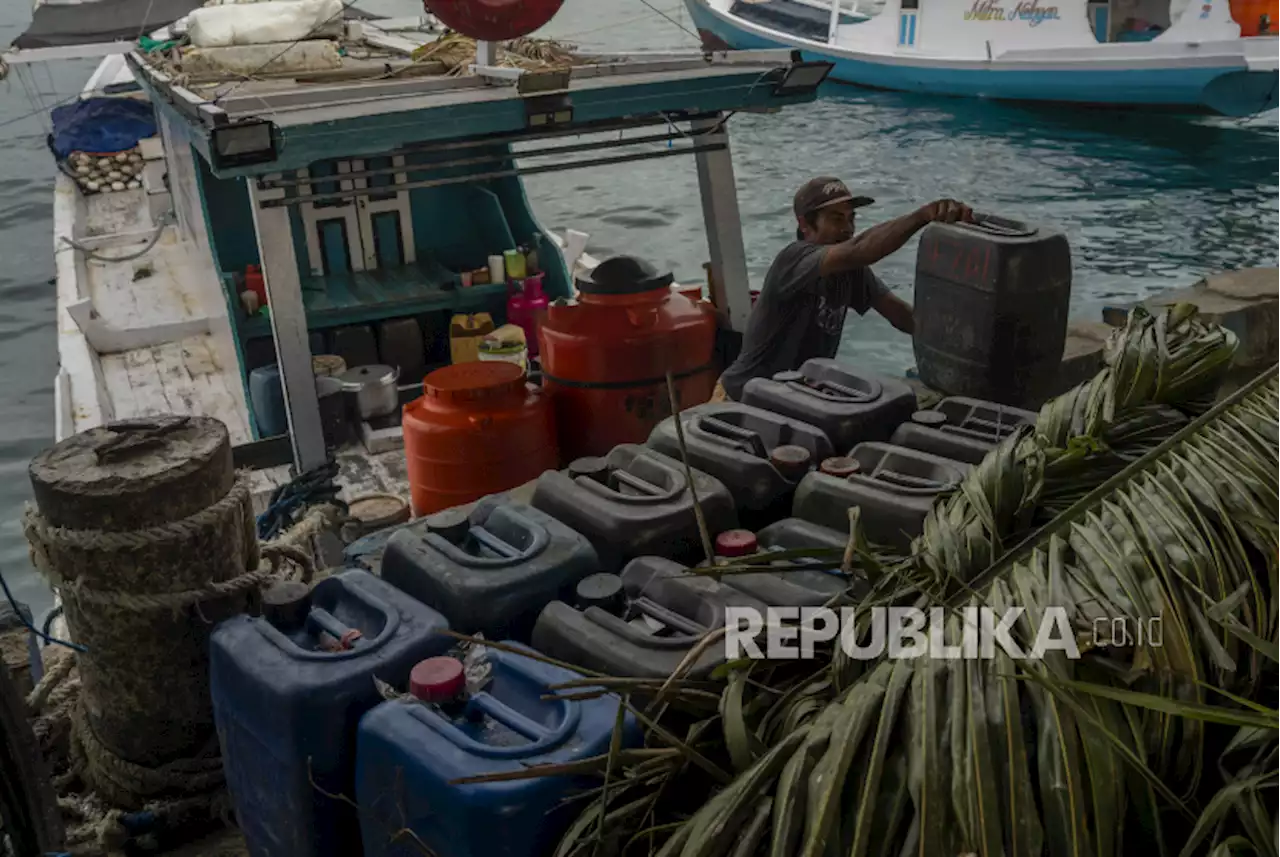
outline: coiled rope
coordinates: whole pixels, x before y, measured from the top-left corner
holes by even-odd
[[[140,827],[173,826],[184,819],[227,820],[230,811],[216,736],[196,755],[152,767],[125,760],[102,744],[88,721],[79,674],[79,655],[68,649],[49,649],[46,674],[26,699],[34,717],[33,729],[47,757],[65,757],[67,769],[54,780],[55,789],[66,796],[60,802],[68,819],[69,854],[116,854]],[[254,565],[232,578],[168,592],[140,593],[99,587],[61,574],[53,557],[65,558],[83,552],[128,554],[191,540],[248,507],[249,480],[242,474],[223,499],[181,520],[130,532],[76,530],[53,526],[30,506],[22,519],[33,562],[65,600],[134,613],[193,611],[202,618],[198,605],[218,599],[257,592],[276,581],[295,578],[309,584],[317,573],[310,553],[302,547],[311,536],[341,520],[341,509],[327,504],[311,507],[296,525],[270,544],[250,546]]]

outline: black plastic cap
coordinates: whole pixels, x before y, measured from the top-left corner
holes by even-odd
[[[609,470],[606,457],[582,457],[571,462],[568,468],[568,474],[572,479],[581,476],[586,476],[601,482],[605,481]]]
[[[609,258],[600,263],[587,275],[576,280],[577,289],[584,294],[615,295],[633,294],[669,288],[675,277],[670,273],[661,274],[650,264],[636,257],[622,255]]]
[[[262,595],[262,605],[263,617],[275,627],[282,630],[293,630],[301,627],[306,621],[310,606],[310,586],[297,581],[280,581],[268,588]]]
[[[618,575],[606,573],[595,573],[579,581],[575,590],[575,606],[582,611],[593,606],[598,607],[616,615],[620,615],[625,608],[626,600],[623,581]]]
[[[919,425],[931,427],[937,427],[947,423],[947,417],[943,412],[935,410],[921,410],[913,413],[912,417],[912,421]]]
[[[428,515],[425,519],[428,532],[436,533],[449,541],[456,543],[466,536],[470,529],[470,521],[468,513],[457,507],[453,507]]]

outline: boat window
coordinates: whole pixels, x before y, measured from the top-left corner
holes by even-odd
[[[917,10],[919,7],[919,0],[901,0],[901,10]]]

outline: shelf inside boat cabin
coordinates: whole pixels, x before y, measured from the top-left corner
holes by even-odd
[[[373,322],[437,311],[476,312],[503,305],[508,290],[504,284],[443,288],[416,267],[404,267],[399,269],[352,272],[303,278],[303,298],[309,329],[318,330],[351,324]],[[270,317],[260,314],[240,322],[241,334],[246,337],[271,336]]]

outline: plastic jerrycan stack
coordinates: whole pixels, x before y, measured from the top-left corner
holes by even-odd
[[[218,625],[211,638],[210,679],[214,711],[228,785],[249,851],[255,857],[348,857],[358,853],[360,837],[357,816],[352,806],[319,793],[351,796],[356,726],[361,715],[382,701],[372,679],[402,685],[416,662],[446,651],[454,642],[438,631],[448,628],[443,616],[367,573],[356,569],[325,579],[311,590],[299,583],[280,584],[265,593],[263,617],[236,616]]]
[[[401,529],[389,538],[381,564],[382,579],[440,612],[449,620],[451,628],[463,634],[481,633],[491,639],[509,637],[525,640],[536,616],[546,604],[598,569],[597,554],[585,537],[545,513],[501,495],[485,498],[468,514],[453,508],[425,518],[425,531],[418,527]]]
[[[863,443],[854,448],[847,459],[849,468],[840,475],[819,471],[808,474],[797,489],[793,506],[793,516],[834,529],[848,529],[848,507],[859,506],[863,530],[868,540],[900,550],[909,548],[911,540],[921,533],[924,520],[937,496],[958,486],[968,472],[969,465],[916,450],[880,443]]]
[[[691,465],[717,478],[730,490],[741,513],[761,513],[769,520],[777,517],[770,513],[781,503],[785,507],[800,478],[832,453],[831,443],[822,431],[809,424],[744,404],[727,402],[702,405],[682,412],[679,416]],[[669,417],[653,429],[646,445],[678,460],[681,453],[674,417]]]
[[[832,359],[814,358],[805,362],[798,371],[781,372],[770,378],[752,378],[744,387],[742,397],[743,403],[811,424],[825,433],[836,451],[843,454],[859,442],[887,440],[898,425],[909,418],[918,405],[915,393],[905,381],[857,371]]]
[[[643,446],[627,444],[616,447],[606,458],[587,457],[573,461],[566,470],[545,472],[537,481],[531,504],[586,537],[596,550],[602,571],[618,572],[627,561],[645,554],[695,562],[704,554],[683,463]],[[706,522],[712,534],[737,527],[738,519],[732,495],[720,481],[698,470],[692,469],[693,484]]]
[[[452,658],[434,658],[416,665],[408,682],[397,689],[410,691],[407,699],[385,702],[365,715],[359,726],[355,792],[363,831],[364,857],[425,853],[402,832],[407,831],[437,857],[545,857],[582,805],[564,803],[568,796],[593,785],[595,781],[553,776],[495,782],[455,783],[465,777],[527,770],[530,766],[563,764],[608,753],[620,703],[612,695],[585,700],[558,699],[551,686],[581,678],[579,674],[503,650],[487,649],[488,678],[469,689],[462,662]],[[637,746],[643,741],[635,719],[628,713],[623,720],[622,747]]]

